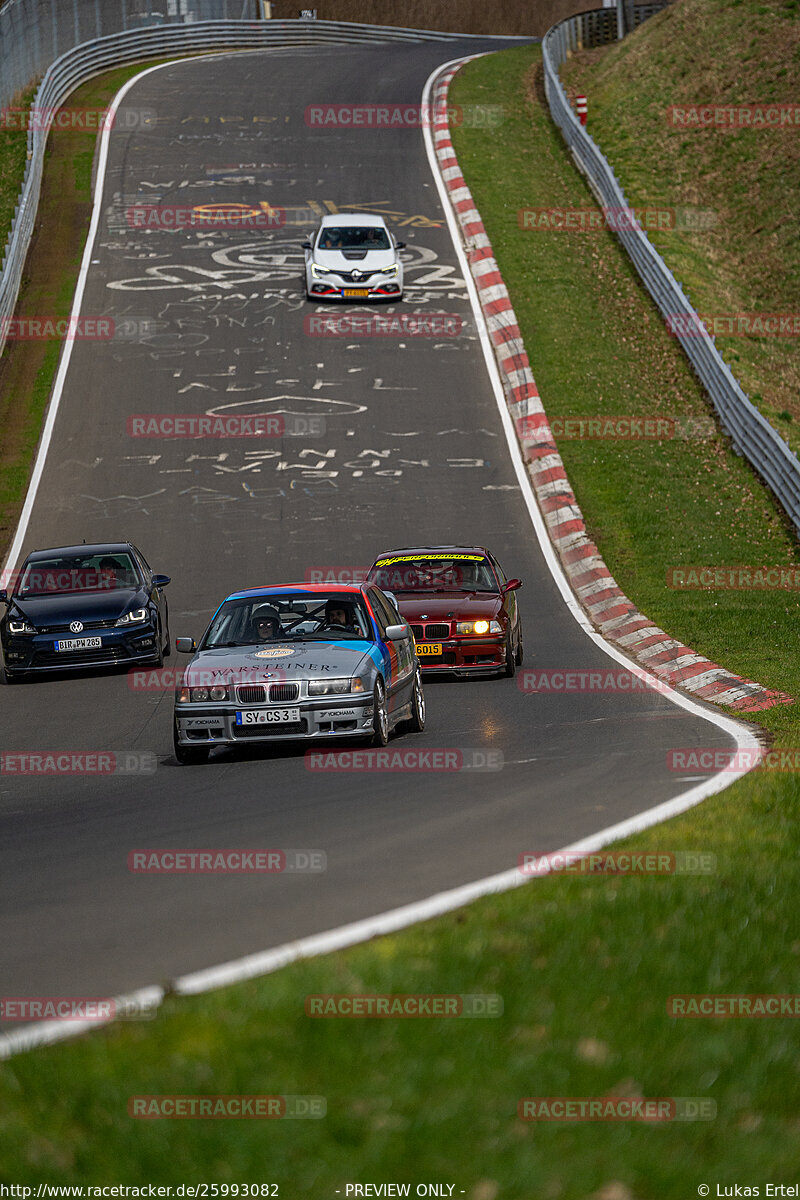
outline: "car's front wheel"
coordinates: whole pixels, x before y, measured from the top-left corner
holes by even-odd
[[[425,726],[426,709],[420,669],[417,668],[412,692],[411,709],[411,715],[405,726],[409,731],[422,732]]]
[[[373,697],[373,732],[371,740],[371,744],[376,747],[385,747],[389,740],[389,724],[387,704],[385,689],[382,681],[378,680],[375,685]]]
[[[507,632],[505,646],[505,661],[504,674],[508,677],[513,677],[516,673],[517,663],[516,654],[513,645],[510,627]]]
[[[177,735],[177,730],[174,730],[173,735],[174,753],[179,764],[184,765],[199,765],[207,762],[209,754],[209,748],[200,746],[187,747],[180,744]]]

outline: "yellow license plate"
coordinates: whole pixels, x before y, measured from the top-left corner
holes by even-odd
[[[370,293],[368,288],[344,288],[343,293],[344,297],[357,297],[361,298],[369,296]]]
[[[442,646],[438,644],[423,644],[415,643],[415,649],[418,657],[425,656],[439,656],[442,652]]]

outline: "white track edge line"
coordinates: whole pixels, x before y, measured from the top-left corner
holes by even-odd
[[[345,948],[444,914],[481,897],[510,890],[532,881],[515,867],[375,916],[177,978],[172,985],[172,992],[186,997],[272,973],[293,962]],[[507,405],[494,354],[448,192],[440,173],[430,129],[422,128],[429,163],[440,196],[456,253],[463,271],[484,354],[514,468],[545,561],[570,613],[591,639],[612,658],[631,669],[631,661],[594,630],[567,581],[552,544],[526,472]],[[550,854],[593,852],[616,840],[647,829],[693,807],[747,773],[746,768],[722,772],[675,797]],[[109,1020],[73,1022],[53,1021],[23,1027],[0,1036],[0,1061],[29,1049],[60,1042],[103,1024],[113,1023]],[[756,761],[763,749],[750,729],[723,715],[710,711],[638,668],[635,672],[652,683],[675,704],[721,728],[736,740],[737,748],[752,751]],[[105,139],[98,162],[94,211],[82,271],[88,268],[88,253],[96,231],[102,199],[107,147]],[[115,1000],[131,1008],[141,1002],[162,1002],[167,992],[156,986],[148,986]],[[484,55],[473,55],[440,65],[432,72],[424,86],[422,104],[428,103],[433,82],[443,71]],[[175,64],[167,62],[145,70],[128,82],[114,99],[113,113],[130,86],[151,71]],[[79,289],[82,298],[85,276]]]

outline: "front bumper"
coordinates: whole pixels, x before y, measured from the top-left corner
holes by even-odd
[[[358,282],[347,281],[334,274],[324,278],[313,278],[309,270],[306,274],[306,290],[309,295],[318,300],[338,300],[348,302],[356,300],[381,299],[397,299],[402,296],[403,288],[402,276],[387,278],[378,273]]]
[[[3,653],[6,673],[12,675],[51,673],[88,669],[94,667],[121,666],[155,661],[159,653],[157,629],[149,623],[130,629],[110,627],[86,630],[80,637],[101,637],[101,646],[97,648],[57,651],[55,643],[72,637],[68,632],[27,635],[6,635],[3,640]]]
[[[439,672],[452,674],[467,675],[495,674],[505,666],[505,639],[500,635],[489,638],[470,638],[466,637],[447,639],[441,642],[424,642],[416,643],[415,648],[423,673]],[[429,653],[430,648],[434,648],[438,653]]]
[[[244,706],[233,702],[176,704],[174,716],[177,740],[181,746],[223,746],[296,740],[311,740],[325,738],[369,736],[373,729],[373,701],[370,695],[356,697],[324,697],[299,700],[293,703]],[[299,723],[236,725],[236,713],[245,707],[249,710],[299,709]]]

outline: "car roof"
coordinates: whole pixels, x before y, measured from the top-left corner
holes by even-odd
[[[130,552],[133,548],[129,542],[114,542],[116,543],[83,544],[57,547],[33,551],[27,557],[26,562],[35,561],[58,554],[67,555],[79,555],[92,556],[102,553],[114,554],[115,553]]]
[[[365,583],[342,584],[336,583],[288,583],[254,588],[231,593],[224,600],[255,598],[281,594],[289,590],[316,595],[323,595],[331,593],[357,596],[362,593],[367,586],[372,586]]]
[[[357,213],[338,213],[323,216],[320,223],[321,227],[338,226],[362,226],[367,225],[386,228],[386,223],[383,217],[377,214]]]
[[[454,545],[425,546],[414,546],[393,548],[376,555],[375,562],[383,558],[400,555],[418,555],[422,557],[428,554],[454,553],[463,554],[479,554],[488,557],[488,552],[484,547],[471,545]]]

